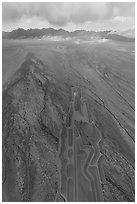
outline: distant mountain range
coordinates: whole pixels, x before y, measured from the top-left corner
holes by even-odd
[[[114,31],[110,33],[113,34],[111,33],[116,34],[126,37],[131,38],[135,38],[135,29],[127,29],[129,30],[119,31]]]
[[[22,28],[21,28],[8,32],[2,31],[2,38],[5,39],[20,39],[33,38],[37,38],[50,37],[59,36],[63,38],[76,38],[89,39],[94,37],[97,38],[106,39],[110,39],[118,41],[122,41],[133,42],[135,41],[135,37],[130,37],[132,36],[128,34],[126,37],[126,32],[123,34],[115,31],[115,32],[110,31],[112,30],[102,31],[97,31],[99,32],[94,31],[78,30],[70,32],[62,29],[47,28],[37,29],[28,29],[26,30]]]

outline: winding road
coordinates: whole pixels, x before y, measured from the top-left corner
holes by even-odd
[[[82,89],[78,88],[72,87],[71,91],[71,95],[72,99],[71,99],[69,111],[67,115],[66,122],[63,126],[62,131],[60,137],[60,147],[59,151],[60,165],[60,176],[61,180],[60,185],[60,194],[64,197],[66,201],[71,202],[103,202],[103,198],[102,185],[106,182],[103,168],[104,158],[100,151],[99,144],[102,138],[100,133],[98,129],[95,125],[94,122],[90,123],[89,120],[88,113],[85,100],[83,96]]]

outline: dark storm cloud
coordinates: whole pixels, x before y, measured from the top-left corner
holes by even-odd
[[[134,3],[88,3],[69,3],[65,2],[65,3],[61,2],[55,3],[26,3],[20,2],[22,3],[8,3],[4,2],[2,6],[3,14],[3,23],[8,22],[20,21],[23,18],[30,19],[33,17],[35,17],[39,19],[44,21],[45,20],[50,23],[50,24],[55,25],[63,26],[70,22],[77,24],[79,23],[83,23],[89,21],[107,20],[116,16],[125,16],[125,17],[129,16],[134,17]]]

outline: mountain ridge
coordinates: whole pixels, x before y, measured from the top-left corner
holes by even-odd
[[[119,41],[135,42],[135,38],[134,37],[124,36],[119,33],[114,33],[110,30],[100,31],[90,31],[82,30],[68,31],[61,28],[57,30],[58,29],[51,28],[33,29],[31,28],[26,30],[22,28],[18,28],[18,29],[13,30],[10,32],[8,32],[2,31],[2,38],[5,39],[20,39],[33,38],[37,38],[50,37],[59,36],[63,38],[73,38],[77,37],[80,38],[84,38],[89,39],[93,37],[98,38],[109,39]]]

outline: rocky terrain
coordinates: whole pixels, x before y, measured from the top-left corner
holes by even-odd
[[[135,140],[134,125],[134,112],[135,108],[134,101],[134,71],[135,67],[134,60],[134,44],[130,43],[124,43],[118,44],[113,42],[83,43],[78,44],[73,41],[65,42],[25,41],[3,41],[3,68],[4,76],[9,76],[8,79],[3,78],[4,82],[3,87],[2,103],[3,117],[2,125],[3,159],[2,163],[3,183],[2,187],[3,201],[18,202],[22,201],[26,202],[71,201],[81,201],[130,202],[135,202],[135,159],[134,144]],[[20,64],[17,59],[14,64],[9,62],[16,60],[16,52],[12,52],[14,50],[20,50]],[[4,69],[8,64],[10,71]],[[11,47],[11,52],[4,51]],[[63,182],[64,175],[68,182]],[[5,58],[10,55],[12,58]],[[72,183],[75,179],[75,185]]]

